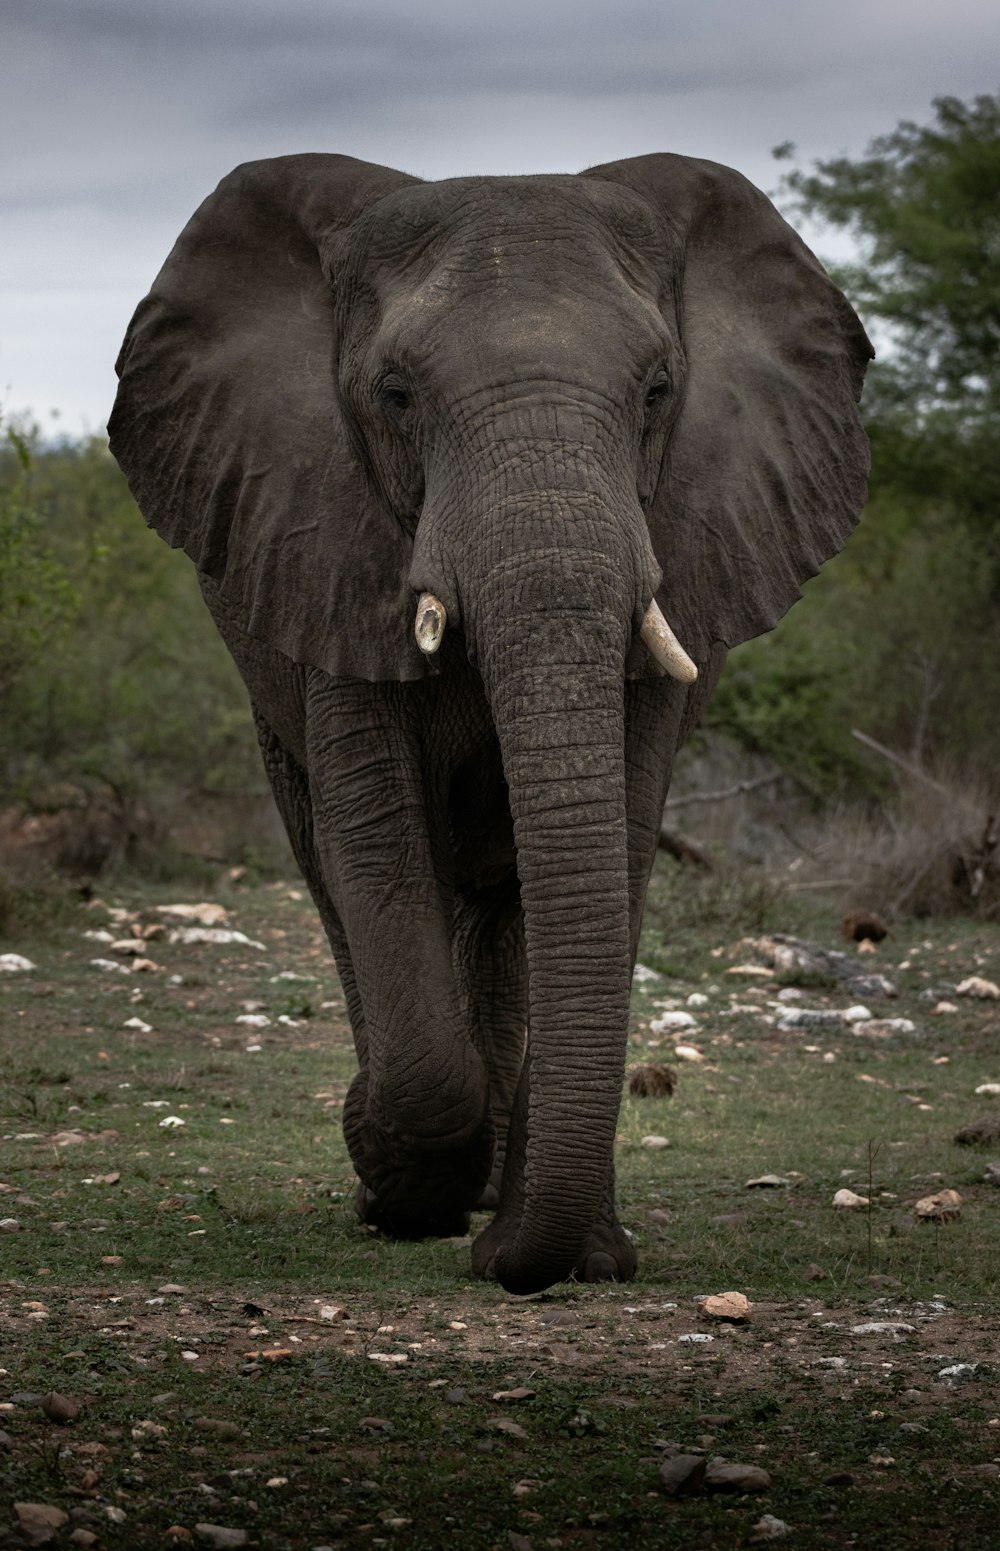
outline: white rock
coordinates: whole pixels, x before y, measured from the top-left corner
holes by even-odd
[[[978,1363],[961,1362],[956,1364],[947,1366],[939,1371],[936,1376],[939,1381],[944,1383],[950,1387],[973,1380],[980,1367]]]
[[[29,972],[34,971],[37,967],[34,963],[24,956],[14,953],[0,954],[0,972],[13,973]]]
[[[916,1032],[916,1025],[910,1020],[903,1018],[873,1019],[855,1027],[855,1032],[872,1037],[889,1037],[895,1034],[911,1034]]]
[[[640,1145],[645,1148],[653,1150],[660,1150],[670,1147],[670,1142],[666,1137],[658,1135],[646,1135],[641,1138]]]
[[[270,977],[270,982],[275,983],[283,981],[294,981],[310,983],[315,983],[317,977],[292,971],[282,971]]]
[[[751,1538],[755,1541],[765,1541],[783,1538],[792,1533],[792,1528],[787,1522],[770,1514],[764,1514],[753,1527]]]
[[[114,940],[113,935],[109,932],[103,929],[87,930],[80,934],[86,939],[104,944],[111,944]]]
[[[220,904],[212,902],[202,902],[193,904],[178,903],[156,907],[157,913],[172,919],[192,922],[197,925],[207,927],[220,925],[228,919],[230,912]]]
[[[394,1366],[398,1366],[407,1363],[409,1357],[404,1353],[386,1353],[372,1352],[368,1354],[369,1360],[383,1365]]]
[[[124,974],[131,974],[131,970],[129,966],[118,962],[101,958],[97,958],[89,961],[90,966],[98,969],[104,972],[114,972]]]
[[[833,1198],[832,1205],[839,1209],[847,1209],[865,1207],[870,1205],[869,1199],[859,1195],[849,1189],[843,1188],[837,1191]]]
[[[172,1115],[168,1115],[159,1121],[160,1128],[169,1129],[175,1129],[184,1126],[186,1123],[184,1119],[180,1117]]]
[[[906,1335],[914,1333],[916,1327],[903,1321],[893,1320],[875,1320],[861,1323],[851,1327],[851,1334],[856,1335],[881,1334],[889,1334],[898,1339]]]
[[[956,994],[979,999],[995,999],[1000,1000],[1000,986],[979,976],[970,976],[956,986]]]
[[[636,963],[632,977],[633,983],[638,984],[654,983],[662,980],[663,976],[658,972],[640,963]]]
[[[127,1029],[132,1029],[142,1033],[147,1033],[152,1032],[152,1026],[136,1016],[124,1021],[123,1027]]]
[[[790,1002],[802,1000],[805,996],[804,990],[798,987],[784,987],[777,994],[777,1000],[780,1002]]]
[[[932,1010],[934,1015],[947,1015],[956,1013],[960,1010],[955,1003],[945,1000],[936,1003]]]
[[[846,1009],[842,1014],[844,1023],[851,1024],[867,1021],[872,1019],[872,1015],[869,1009],[859,1004]]]
[[[694,992],[689,995],[686,1000],[687,1007],[700,1008],[709,1005],[709,999],[705,994],[698,992]]]
[[[977,1096],[995,1096],[1000,1095],[1000,1082],[986,1082],[976,1087],[974,1091]]]
[[[258,1028],[263,1028],[271,1025],[271,1021],[270,1017],[262,1013],[246,1013],[237,1016],[235,1019],[235,1024]]]
[[[711,1342],[715,1339],[711,1334],[696,1332],[681,1335],[677,1337],[678,1344],[706,1344]]]
[[[650,1030],[655,1034],[660,1034],[669,1030],[692,1028],[697,1027],[696,1019],[689,1013],[681,1011],[666,1011],[650,1023]]]
[[[172,944],[194,945],[199,944],[222,945],[237,944],[264,950],[265,946],[262,942],[249,938],[241,931],[210,927],[176,928],[169,933],[168,941]]]
[[[694,1063],[700,1063],[704,1061],[704,1057],[701,1051],[694,1046],[683,1044],[674,1046],[674,1054],[677,1059],[687,1062]]]

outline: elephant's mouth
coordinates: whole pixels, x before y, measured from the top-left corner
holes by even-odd
[[[654,660],[669,676],[684,684],[693,684],[698,676],[698,668],[681,645],[654,598],[650,603],[640,628],[640,636]],[[447,623],[446,607],[432,593],[425,591],[419,596],[415,625],[415,636],[419,649],[428,656],[437,652],[443,639]]]

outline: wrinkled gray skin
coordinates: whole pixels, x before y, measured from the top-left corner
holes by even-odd
[[[477,1203],[498,1207],[473,1249],[474,1270],[524,1294],[569,1276],[630,1278],[637,1259],[614,1214],[612,1155],[625,1055],[629,993],[642,907],[673,757],[716,679],[727,648],[773,624],[849,531],[862,504],[868,459],[855,408],[870,347],[850,308],[767,200],[735,173],[706,162],[658,154],[568,177],[458,179],[432,185],[342,156],[300,156],[239,167],[193,217],[132,324],[121,355],[111,441],[148,521],[195,560],[206,599],[250,690],[269,779],[344,983],[360,1063],[343,1121],[367,1219],[401,1236],[456,1232]],[[654,595],[701,672],[693,689],[659,676],[636,632]],[[427,588],[448,608],[442,651],[427,660],[413,642],[415,601]]]

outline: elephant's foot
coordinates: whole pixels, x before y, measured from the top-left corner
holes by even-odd
[[[629,1281],[635,1276],[638,1260],[634,1245],[616,1219],[612,1224],[599,1224],[589,1234],[582,1253],[571,1274],[572,1279],[582,1282]],[[496,1280],[495,1262],[498,1249],[515,1238],[516,1224],[505,1223],[498,1217],[483,1230],[474,1241],[471,1254],[473,1274],[481,1279]]]

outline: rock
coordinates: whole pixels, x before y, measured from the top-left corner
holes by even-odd
[[[686,1006],[694,1008],[701,1008],[709,1005],[709,997],[703,993],[693,992],[686,999]]]
[[[790,1185],[790,1179],[774,1174],[766,1174],[746,1180],[745,1188],[784,1188]]]
[[[161,1294],[183,1294],[189,1290],[185,1285],[167,1282],[158,1287],[156,1291]]]
[[[783,1014],[777,1025],[778,1031],[789,1031],[799,1028],[806,1028],[830,1025],[841,1025],[844,1020],[841,1012],[834,1009],[818,1009],[792,1008]]]
[[[444,1397],[447,1403],[454,1405],[458,1405],[467,1403],[468,1399],[467,1391],[463,1387],[459,1386],[447,1390]]]
[[[941,1016],[953,1014],[959,1011],[958,1007],[953,1003],[947,1000],[939,1000],[935,1004],[932,1010],[933,1015]]]
[[[749,1321],[753,1306],[745,1296],[738,1292],[728,1292],[717,1295],[712,1295],[700,1300],[702,1311],[708,1316],[723,1322],[734,1323],[745,1323]]]
[[[843,1021],[847,1024],[853,1024],[870,1021],[872,1020],[872,1015],[869,1009],[860,1004],[855,1004],[845,1010],[842,1014]]]
[[[645,1148],[653,1150],[661,1150],[670,1147],[670,1142],[666,1137],[659,1135],[647,1135],[641,1138],[640,1145]]]
[[[650,1031],[655,1034],[660,1034],[669,1030],[688,1029],[697,1027],[697,1020],[688,1012],[679,1011],[665,1011],[650,1023]]]
[[[542,1325],[548,1327],[571,1327],[581,1324],[581,1317],[578,1311],[568,1308],[548,1308],[542,1310],[540,1318]]]
[[[972,1468],[974,1473],[991,1480],[1000,1480],[1000,1463],[993,1461],[978,1464]]]
[[[991,1162],[987,1166],[984,1181],[993,1185],[1000,1186],[1000,1163]]]
[[[152,1032],[152,1026],[136,1016],[124,1021],[123,1027],[141,1033],[148,1033]]]
[[[916,1202],[914,1209],[919,1219],[938,1222],[957,1221],[961,1215],[961,1198],[958,1192],[952,1189],[945,1189]]]
[[[79,1525],[70,1533],[68,1540],[70,1544],[86,1548],[97,1545],[99,1537],[93,1532]]]
[[[702,1052],[693,1046],[685,1044],[679,1044],[674,1047],[674,1053],[676,1058],[686,1062],[698,1064],[703,1062],[705,1058]]]
[[[69,1522],[69,1514],[58,1508],[50,1505],[28,1502],[14,1502],[13,1510],[26,1545],[35,1546],[46,1544]]]
[[[392,1425],[390,1420],[375,1416],[367,1416],[361,1418],[358,1425],[362,1428],[374,1432],[392,1433]]]
[[[486,1419],[485,1425],[518,1439],[526,1439],[528,1435],[524,1428],[518,1424],[505,1417],[496,1417]]]
[[[828,1274],[823,1267],[814,1262],[805,1267],[801,1275],[803,1281],[810,1282],[816,1282],[827,1279]]]
[[[0,1218],[0,1233],[12,1233],[21,1231],[21,1224],[17,1219],[9,1217],[4,1218]]]
[[[868,1198],[864,1197],[846,1188],[841,1188],[834,1194],[832,1205],[837,1209],[853,1209],[867,1207],[871,1204]]]
[[[753,1527],[751,1534],[751,1539],[756,1542],[772,1540],[782,1538],[792,1533],[791,1526],[786,1522],[770,1514],[764,1514]]]
[[[958,1131],[955,1136],[955,1142],[962,1145],[972,1145],[993,1146],[1000,1142],[1000,1113],[994,1113],[981,1118]]]
[[[660,973],[647,966],[640,963],[636,963],[633,973],[632,979],[634,984],[648,984],[662,981],[663,977]]]
[[[703,1455],[677,1454],[666,1460],[660,1466],[660,1476],[663,1489],[670,1498],[693,1494],[702,1487],[706,1473],[706,1461]]]
[[[324,1321],[333,1322],[348,1319],[347,1309],[342,1306],[328,1304],[322,1305],[319,1309],[319,1318]]]
[[[851,1328],[851,1335],[891,1334],[894,1339],[900,1339],[904,1336],[914,1333],[916,1327],[909,1323],[897,1320],[875,1320],[859,1323]]]
[[[694,1419],[699,1423],[713,1429],[719,1429],[732,1425],[736,1419],[733,1415],[726,1413],[701,1413]]]
[[[235,944],[252,947],[259,950],[265,950],[265,944],[250,938],[240,931],[213,927],[195,927],[171,929],[167,940],[172,944],[190,945],[203,944],[222,946]]]
[[[0,957],[0,973],[27,973],[36,970],[37,966],[27,958],[15,953],[2,953]]]
[[[229,917],[230,912],[220,904],[213,902],[202,902],[193,904],[180,903],[155,907],[157,913],[170,919],[190,922],[203,927],[221,926]]]
[[[665,1226],[670,1224],[672,1220],[671,1214],[668,1210],[661,1208],[653,1208],[648,1212],[649,1220],[659,1226]]]
[[[242,1025],[254,1028],[262,1028],[270,1026],[271,1020],[268,1015],[261,1013],[245,1013],[237,1016],[234,1021],[238,1025]]]
[[[889,1275],[875,1273],[870,1275],[866,1279],[871,1286],[890,1291],[902,1292],[905,1284],[897,1278]]]
[[[233,1551],[247,1545],[249,1537],[246,1531],[222,1526],[210,1523],[197,1523],[193,1532],[203,1543],[219,1551]]]
[[[733,1212],[716,1215],[709,1219],[712,1226],[730,1229],[743,1229],[750,1226],[750,1218],[743,1212]],[[751,1184],[755,1182],[747,1182]]]
[[[956,995],[978,999],[985,999],[1000,1000],[1000,986],[993,982],[979,976],[970,976],[958,984],[955,988]]]
[[[659,1063],[646,1063],[630,1068],[628,1088],[631,1095],[637,1097],[671,1097],[676,1087],[678,1074],[672,1069]]]
[[[712,1342],[715,1338],[710,1334],[702,1332],[694,1332],[681,1335],[677,1337],[678,1344],[706,1344]]]
[[[380,1353],[372,1352],[368,1354],[368,1359],[381,1365],[388,1366],[401,1366],[407,1364],[408,1358],[407,1353]]]
[[[0,1428],[0,1452],[9,1452],[13,1446],[13,1441],[9,1433]]]
[[[710,1461],[706,1468],[704,1483],[709,1492],[736,1493],[762,1492],[770,1489],[772,1482],[769,1473],[757,1466],[731,1463],[721,1458],[717,1458]]]
[[[890,1018],[886,1019],[873,1019],[853,1026],[853,1032],[874,1038],[889,1038],[895,1035],[912,1034],[916,1032],[916,1026],[911,1020],[903,1018]]]
[[[81,1415],[81,1406],[77,1401],[54,1390],[46,1394],[42,1400],[41,1405],[43,1411],[50,1420],[60,1425],[64,1425],[76,1420]]]
[[[974,1382],[981,1366],[975,1362],[961,1362],[944,1367],[937,1372],[936,1379],[949,1387],[953,1387],[970,1382]]]
[[[1000,1082],[986,1082],[976,1087],[974,1091],[976,1096],[1000,1096]]]
[[[824,1478],[822,1484],[827,1487],[836,1488],[847,1488],[855,1485],[855,1477],[851,1472],[841,1471],[832,1474]]]
[[[511,1389],[495,1392],[492,1397],[493,1401],[500,1402],[518,1403],[535,1398],[537,1392],[529,1388],[520,1386]]]

